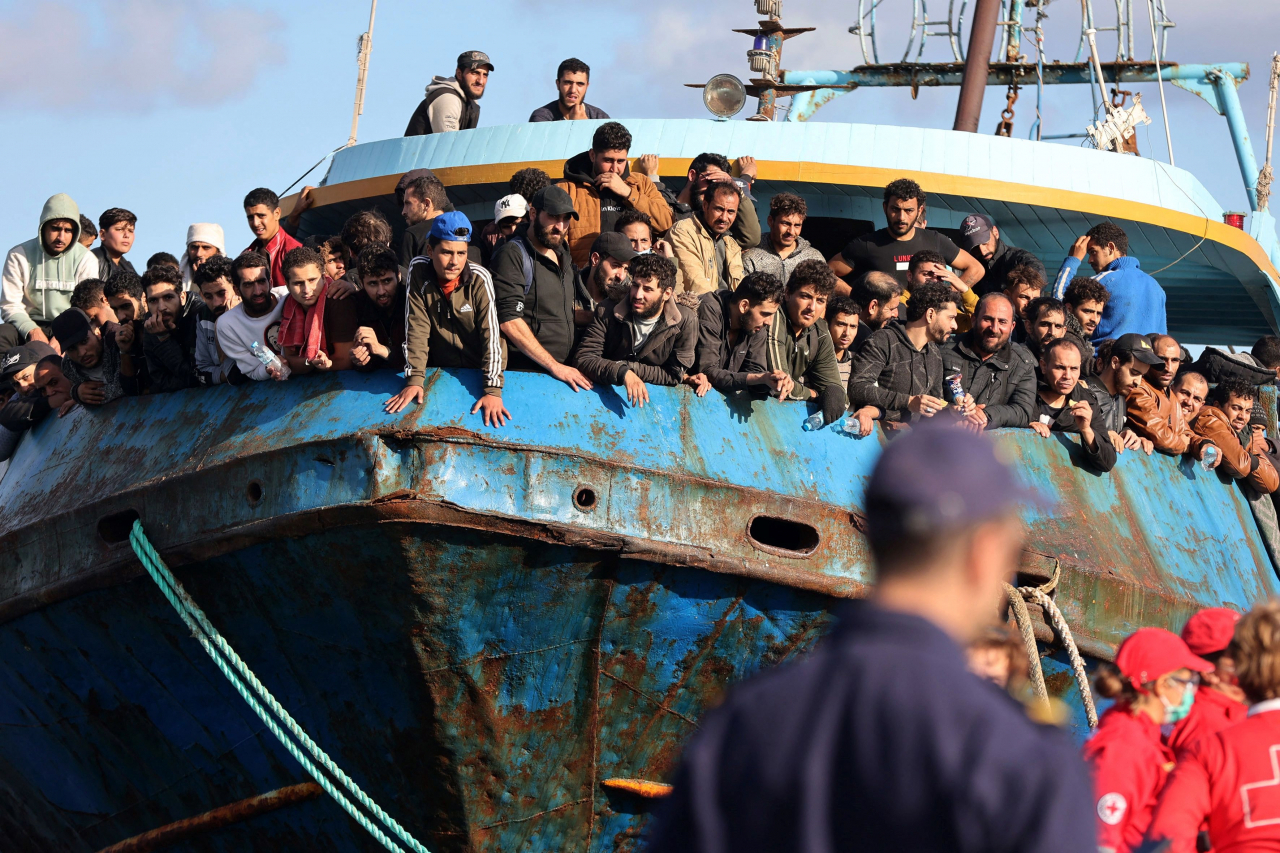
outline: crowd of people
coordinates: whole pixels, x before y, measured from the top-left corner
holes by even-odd
[[[1185,454],[1262,493],[1280,489],[1280,458],[1264,430],[1256,387],[1280,369],[1280,338],[1264,337],[1252,350],[1264,378],[1204,377],[1166,329],[1163,291],[1128,252],[1127,235],[1115,223],[1099,223],[1076,241],[1050,287],[1040,259],[1005,242],[991,217],[972,213],[951,237],[927,227],[926,191],[911,179],[894,180],[883,191],[884,228],[856,235],[828,259],[804,238],[806,200],[786,191],[769,198],[763,234],[752,189],[756,163],[709,152],[694,158],[678,191],[660,180],[655,155],[633,156],[626,126],[610,120],[596,127],[590,149],[568,159],[558,179],[536,169],[519,170],[482,230],[452,206],[442,180],[425,168],[405,173],[395,190],[405,226],[397,247],[392,225],[376,208],[356,212],[337,235],[294,236],[313,198],[308,187],[286,218],[275,192],[259,187],[243,198],[251,241],[239,254],[229,253],[219,224],[191,224],[181,257],[157,252],[139,273],[128,257],[138,218],[123,207],[104,211],[94,226],[65,193],[47,200],[34,238],[14,246],[5,260],[0,308],[0,382],[9,399],[0,415],[4,446],[49,411],[107,404],[123,396],[343,370],[404,372],[405,386],[385,404],[391,414],[422,402],[426,367],[463,367],[483,372],[482,390],[470,412],[496,428],[512,416],[502,393],[508,369],[542,371],[580,391],[598,383],[619,386],[632,406],[645,406],[653,384],[815,403],[825,423],[857,437],[942,417],[974,431],[1005,427],[1074,436],[1080,464],[1105,473],[1123,452]],[[568,59],[557,74],[562,96],[580,107],[589,71]],[[488,57],[471,51],[459,59],[460,80],[488,75]],[[424,116],[458,97],[424,100]],[[1076,275],[1085,259],[1095,274]]]

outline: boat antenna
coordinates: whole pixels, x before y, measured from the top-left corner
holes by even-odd
[[[1175,166],[1168,115],[1160,63],[1160,47],[1157,36],[1155,19],[1156,15],[1156,9],[1155,0],[1148,0],[1155,66],[1162,109],[1162,114],[1166,137],[1167,148],[1170,166]]]
[[[377,0],[372,0],[368,29],[358,38],[358,52],[357,56],[358,74],[350,135],[345,147],[350,147],[356,144],[359,118],[363,111],[365,88],[375,19]]]
[[[1280,53],[1274,53],[1272,62],[1270,80],[1270,89],[1266,135],[1266,160],[1257,180],[1257,192],[1260,210],[1266,210],[1269,198],[1270,188],[1273,177],[1271,162],[1278,88],[1280,88]]]

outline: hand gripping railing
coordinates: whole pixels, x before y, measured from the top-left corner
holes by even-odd
[[[147,571],[218,668],[283,746],[342,808],[388,850],[398,853],[405,852],[348,799],[347,793],[415,853],[430,852],[364,793],[362,789],[321,750],[264,686],[213,626],[166,566],[147,538],[140,521],[135,521],[130,534],[131,546]],[[337,781],[338,786],[313,763],[318,762]],[[312,762],[303,751],[315,758]]]

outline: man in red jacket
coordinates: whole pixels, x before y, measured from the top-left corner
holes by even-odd
[[[1228,650],[1240,613],[1226,608],[1206,608],[1193,615],[1182,629],[1181,636],[1193,653],[1215,665],[1215,670],[1202,674],[1202,683],[1189,715],[1175,725],[1166,743],[1175,753],[1179,753],[1204,737],[1218,732],[1244,719],[1248,710],[1244,702],[1244,692],[1238,685],[1234,660]]]
[[[302,244],[280,227],[281,212],[279,197],[269,188],[256,188],[245,197],[243,204],[248,224],[256,239],[241,253],[253,251],[266,255],[270,261],[270,277],[273,288],[287,286],[282,267],[283,258],[291,249],[301,248]]]

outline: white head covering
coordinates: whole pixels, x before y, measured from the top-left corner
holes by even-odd
[[[214,223],[195,223],[189,226],[180,263],[180,268],[182,273],[184,290],[191,290],[192,282],[192,273],[187,248],[194,242],[201,242],[215,246],[221,254],[225,255],[225,239],[222,227]]]

